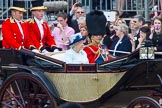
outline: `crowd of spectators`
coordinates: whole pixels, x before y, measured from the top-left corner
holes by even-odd
[[[114,21],[107,21],[102,11],[95,10],[86,14],[84,8],[79,6],[76,2],[72,7],[69,13],[61,12],[57,13],[57,24],[55,25],[52,23],[49,27],[46,22],[43,22],[43,16],[46,9],[43,5],[43,1],[39,8],[36,2],[38,1],[33,1],[33,6],[31,9],[32,15],[33,13],[34,18],[27,22],[26,26],[27,26],[29,32],[27,36],[24,29],[18,22],[21,22],[23,13],[26,11],[21,8],[16,8],[12,7],[11,9],[13,21],[17,21],[19,32],[23,35],[23,39],[21,41],[15,40],[17,37],[15,32],[11,30],[10,37],[9,37],[7,32],[5,31],[10,29],[6,21],[2,24],[3,44],[3,48],[12,48],[17,49],[26,48],[31,50],[37,53],[46,53],[60,51],[65,51],[65,62],[69,63],[73,63],[77,64],[82,63],[88,64],[89,63],[98,63],[129,54],[134,51],[138,50],[143,45],[146,40],[152,41],[155,51],[162,51],[162,17],[157,16],[151,21],[146,21],[142,15],[137,15],[133,16],[129,22],[120,17],[120,12],[116,10],[110,10],[115,12],[115,17]],[[21,16],[18,20],[14,13],[21,12]],[[8,39],[9,38],[14,42],[13,43],[9,42]],[[23,42],[27,45],[22,45]],[[10,20],[12,19],[8,19],[8,24]],[[28,41],[32,39],[33,43],[30,41]]]

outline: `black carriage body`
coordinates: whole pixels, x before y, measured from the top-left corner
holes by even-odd
[[[155,59],[149,60],[140,60],[138,50],[129,55],[106,62],[99,64],[67,64],[61,61],[39,54],[32,52],[28,50],[20,50],[20,51],[9,49],[0,49],[0,55],[1,77],[4,83],[9,78],[13,76],[18,73],[27,73],[36,76],[40,81],[44,88],[47,88],[48,93],[46,94],[51,94],[57,102],[57,103],[62,102],[70,101],[71,102],[79,102],[88,105],[88,107],[95,104],[96,108],[99,106],[110,106],[108,107],[116,106],[118,102],[118,106],[122,107],[122,105],[127,105],[132,99],[142,95],[147,96],[154,91],[161,93],[161,86],[160,77],[162,77],[162,55],[156,55]],[[21,77],[21,74],[17,76]],[[108,103],[108,105],[104,103]]]

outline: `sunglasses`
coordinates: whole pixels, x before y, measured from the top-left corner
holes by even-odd
[[[133,21],[133,23],[137,23],[137,21]]]
[[[76,13],[80,14],[79,13],[83,14],[85,12],[76,12]]]

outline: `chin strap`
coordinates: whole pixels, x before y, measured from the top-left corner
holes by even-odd
[[[99,43],[94,40],[92,40],[91,45],[98,46],[101,44]]]

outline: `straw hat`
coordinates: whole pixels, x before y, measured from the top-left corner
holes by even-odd
[[[20,1],[14,0],[13,2],[13,6],[8,9],[13,10],[17,10],[22,12],[26,12],[25,7],[24,9],[25,5],[25,2],[24,1]]]
[[[32,6],[30,10],[30,11],[39,10],[47,10],[47,6],[46,8],[43,4],[43,0],[38,0],[36,1],[32,1]]]

